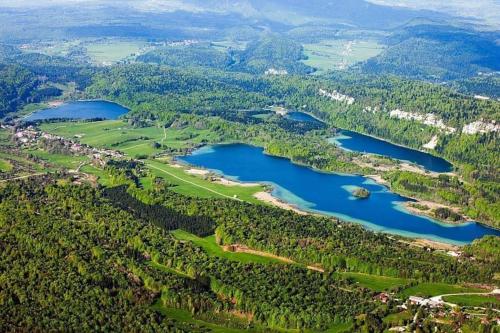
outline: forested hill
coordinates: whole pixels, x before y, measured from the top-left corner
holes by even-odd
[[[122,206],[124,192],[108,192],[105,199],[100,191],[86,186],[68,184],[67,179],[33,178],[29,182],[11,183],[0,189],[0,239],[3,250],[2,266],[3,270],[0,311],[0,329],[4,331],[27,330],[32,331],[65,330],[102,331],[205,331],[206,320],[242,329],[305,328],[320,330],[343,323],[351,323],[353,332],[365,329],[379,330],[386,326],[380,319],[395,310],[393,306],[379,306],[371,300],[375,293],[343,277],[342,273],[351,270],[411,278],[408,282],[411,286],[419,281],[489,282],[498,268],[498,262],[480,259],[463,263],[454,258],[407,246],[389,238],[366,231],[359,227],[312,216],[306,217],[278,209],[221,200],[193,199],[167,191],[151,193],[131,189],[131,194],[148,203],[141,206],[123,206],[125,210],[112,207],[117,199]],[[192,242],[180,242],[166,231],[170,222],[176,222],[174,211],[180,216],[188,212],[193,216],[209,216],[217,222],[217,236],[223,244],[245,243],[270,252],[295,258],[299,264],[239,262],[210,255]],[[163,225],[154,225],[153,203],[171,210]],[[201,319],[188,324],[174,319],[183,311]],[[306,269],[305,265],[315,263],[325,267],[326,273]],[[140,219],[134,218],[129,209],[140,215]]]
[[[9,112],[15,112],[26,103],[32,101],[31,97],[33,92],[38,85],[38,81],[35,75],[34,75],[29,71],[20,66],[9,66],[0,64],[0,117],[2,117]]]
[[[483,72],[496,72],[500,70],[500,65],[498,61],[500,57],[500,47],[497,42],[499,33],[491,32],[477,32],[450,26],[430,25],[421,24],[405,27],[398,30],[387,39],[388,48],[380,55],[367,61],[361,66],[365,72],[381,74],[394,74],[413,78],[429,80],[439,82],[474,77]]]

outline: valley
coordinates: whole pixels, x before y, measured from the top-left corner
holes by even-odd
[[[467,4],[422,2],[415,7],[371,0],[333,1],[320,0],[162,1],[15,1],[0,3],[0,249],[0,332],[169,332],[446,333],[497,333],[500,326],[499,288],[500,282],[500,130],[499,31],[493,15],[479,15],[497,7],[484,0],[464,18],[450,8]]]

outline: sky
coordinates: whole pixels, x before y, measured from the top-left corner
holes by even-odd
[[[480,22],[500,28],[500,0],[366,0],[374,3],[392,6],[400,6],[421,9],[427,9],[434,10],[451,14],[455,16],[472,17],[479,20]],[[29,6],[40,6],[66,4],[77,4],[81,3],[100,4],[104,3],[111,4],[126,4],[141,10],[156,10],[169,11],[179,9],[194,11],[198,9],[182,0],[0,0],[0,6],[18,7]]]

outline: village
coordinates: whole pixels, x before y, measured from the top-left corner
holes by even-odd
[[[122,159],[125,155],[117,151],[109,149],[92,147],[81,143],[48,133],[37,130],[34,126],[29,126],[25,128],[16,128],[3,125],[3,128],[13,131],[13,141],[21,148],[27,148],[40,147],[57,151],[63,153],[79,156],[87,156],[92,161],[91,163],[100,167],[104,166],[109,159]]]

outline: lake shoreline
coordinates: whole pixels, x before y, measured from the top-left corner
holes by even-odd
[[[420,149],[407,146],[397,143],[391,141],[387,139],[381,138],[374,135],[353,130],[337,127],[341,131],[347,131],[372,138],[373,139],[383,141],[383,142],[397,146],[401,148],[412,150],[419,153],[428,154],[434,157],[439,158],[451,165],[451,170],[446,172],[437,172],[426,169],[423,166],[424,171],[427,171],[435,173],[440,174],[454,173],[454,169],[455,167],[452,162],[449,161],[443,157],[432,153],[432,150],[425,151]],[[354,152],[362,154],[369,154],[379,156],[388,157],[384,155],[373,153],[365,153],[354,151],[344,147],[341,143],[334,139],[342,133],[338,133],[338,135],[334,137],[327,139],[329,140],[333,140],[337,142],[337,146],[345,151]],[[414,162],[393,158],[389,157],[390,158],[403,163],[415,164]]]
[[[391,188],[390,184],[382,178],[382,175],[368,175],[357,173],[346,173],[322,170],[302,163],[298,163],[288,157],[273,155],[266,152],[265,147],[253,143],[237,142],[226,142],[222,143],[211,143],[205,144],[198,148],[214,146],[219,146],[237,144],[242,144],[262,149],[262,153],[267,156],[286,160],[295,165],[307,168],[315,172],[332,175],[349,176],[358,176],[373,180],[378,184],[384,186],[388,190],[396,194],[405,199],[410,199],[409,203],[413,202],[414,203],[425,202],[425,200],[420,199],[399,193]],[[433,219],[443,224],[456,226],[465,225],[471,223],[475,223],[487,228],[494,229],[492,230],[500,231],[500,229],[482,222],[473,220],[455,223],[437,218],[427,214],[423,214],[421,211],[417,213],[412,211],[403,203],[401,203],[401,207],[411,214],[425,217]],[[289,210],[297,210],[303,213],[310,214],[314,214],[306,210],[303,210],[276,197],[271,197],[279,201],[279,205],[289,205]],[[268,184],[262,183],[255,183],[258,185],[268,186]],[[193,166],[188,163],[182,162],[186,166]],[[243,182],[235,181],[239,184],[244,184]],[[322,216],[329,216],[325,214],[318,214]],[[222,178],[226,178],[222,175],[218,175]],[[443,205],[450,209],[454,208]],[[448,244],[444,242],[439,242],[437,243]],[[429,239],[429,241],[434,242],[434,240]],[[348,220],[344,222],[351,223]],[[234,182],[232,179],[228,181]],[[271,199],[268,201],[275,201]],[[180,162],[177,159],[176,162]],[[438,205],[438,203],[432,203]],[[454,245],[450,243],[449,245]]]
[[[260,198],[270,204],[289,210],[299,211],[303,214],[312,214],[335,218],[347,223],[356,223],[356,221],[352,221],[348,218],[343,218],[334,214],[338,214],[342,215],[341,211],[332,210],[332,216],[329,213],[313,212],[307,209],[302,209],[291,203],[283,200],[272,195],[271,191],[266,191],[266,194],[259,194]],[[430,238],[426,239],[427,235],[423,233],[419,236],[417,232],[413,235],[405,235],[404,230],[400,231],[396,228],[393,232],[374,229],[365,226],[366,229],[375,232],[381,232],[390,235],[396,235],[399,237],[414,239],[425,239],[431,242],[435,242],[445,246],[461,246],[471,242],[472,240],[463,242],[451,239],[448,242],[446,237],[439,236],[435,238],[429,234]],[[268,154],[264,151],[262,147],[255,144],[242,144],[261,150],[261,153],[270,157],[281,159],[285,160],[294,165],[304,167],[312,171],[330,175],[334,174],[344,176],[362,177],[365,179],[372,179],[377,185],[381,185],[385,188],[391,190],[386,184],[380,184],[381,177],[377,175],[341,174],[336,172],[323,171],[309,166],[296,163],[290,158]],[[437,223],[443,225],[451,225],[446,221],[442,221],[432,217],[430,223]],[[411,216],[419,216],[422,214],[415,214],[407,210],[401,204],[402,212]],[[486,229],[497,230],[488,225],[476,222],[473,223]],[[228,183],[234,186],[234,183],[245,184],[244,182],[231,178]],[[400,194],[393,192],[394,195],[415,202],[414,198],[410,198]],[[214,166],[211,170],[220,175],[224,176],[223,172]],[[182,163],[189,166],[198,165],[182,159]],[[257,183],[261,185],[269,186],[269,182],[262,181]],[[234,144],[234,142],[226,143],[221,144],[221,146]],[[207,144],[208,148],[214,144]],[[464,223],[465,226],[472,223]],[[352,217],[355,220],[360,218]]]

